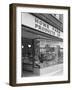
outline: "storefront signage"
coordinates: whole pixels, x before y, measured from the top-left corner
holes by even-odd
[[[61,38],[62,38],[62,32],[60,32],[60,31],[56,29],[57,30],[52,29],[55,28],[44,21],[30,14],[26,13],[22,13],[23,16],[22,23],[23,24],[34,29],[48,34],[54,36]]]
[[[55,32],[50,30],[49,29],[49,25],[41,20],[37,18],[35,18],[35,28],[42,31],[43,32],[50,34],[55,36]]]
[[[35,17],[35,29],[36,29],[43,32],[47,33],[51,35],[59,37],[60,36],[60,32],[57,32],[53,30],[53,27],[41,20]]]

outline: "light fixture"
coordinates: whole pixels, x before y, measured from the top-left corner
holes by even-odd
[[[24,48],[23,44],[22,47],[23,48]]]
[[[30,48],[31,46],[29,43],[28,47]]]

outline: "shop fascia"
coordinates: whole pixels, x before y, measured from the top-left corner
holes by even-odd
[[[62,33],[62,32],[56,28],[52,26],[47,23],[46,23],[43,21],[35,17],[35,28],[41,31],[49,34],[57,37],[61,37],[62,38],[61,36],[63,35],[61,35]]]
[[[56,37],[63,39],[63,32],[62,32],[56,28],[42,20],[37,17],[33,16],[32,14],[26,13],[22,13],[22,19],[23,17],[22,22],[22,24],[32,28],[34,29],[42,32]]]

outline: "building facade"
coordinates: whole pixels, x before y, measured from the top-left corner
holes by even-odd
[[[62,63],[63,63],[63,15],[61,14],[51,14],[35,13],[22,13],[21,16],[22,19],[21,20],[22,33],[21,37],[22,43],[21,41],[22,49],[22,76],[24,76],[26,71],[31,72],[33,72],[35,76],[36,75],[41,75],[40,72],[41,69],[44,68],[55,65]]]

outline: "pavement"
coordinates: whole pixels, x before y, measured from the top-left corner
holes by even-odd
[[[52,65],[48,67],[37,69],[39,68],[34,68],[34,72],[32,72],[24,71],[22,76],[24,77],[28,77],[39,76],[58,76],[63,74],[63,63],[55,65]]]
[[[45,76],[56,76],[64,74],[63,73],[63,63],[61,64],[59,64],[48,67],[40,69],[40,76],[44,75]]]

